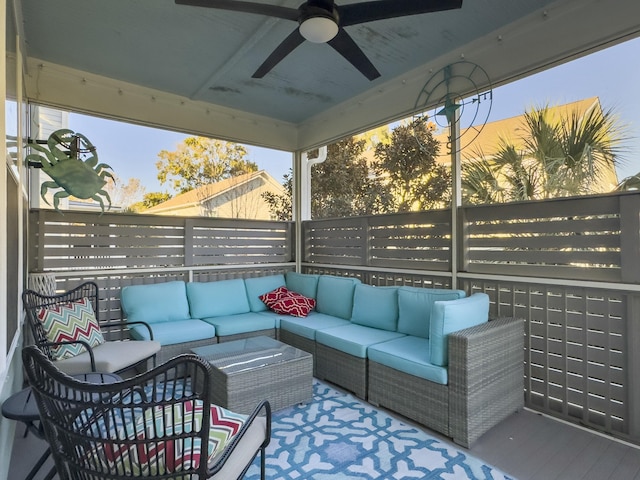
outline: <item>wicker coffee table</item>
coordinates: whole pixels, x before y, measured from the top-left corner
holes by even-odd
[[[212,365],[211,396],[214,403],[238,413],[250,414],[259,402],[266,399],[270,402],[272,410],[278,410],[290,406],[310,401],[312,397],[312,378],[313,362],[312,355],[296,348],[265,336],[254,337],[195,348],[191,351],[206,360]]]

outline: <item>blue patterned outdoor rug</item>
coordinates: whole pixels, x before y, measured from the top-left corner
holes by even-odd
[[[314,380],[314,401],[307,405],[288,408],[274,413],[272,421],[272,437],[266,455],[266,475],[269,480],[284,479],[304,480],[399,479],[444,479],[503,480],[511,478],[496,469],[446,443],[433,438],[423,431],[406,424],[350,395],[335,390],[323,383]],[[245,480],[259,480],[259,457],[245,476]]]

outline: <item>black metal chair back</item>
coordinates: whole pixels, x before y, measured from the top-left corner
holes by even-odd
[[[113,373],[119,373],[139,366],[146,371],[148,362],[151,358],[155,367],[155,356],[161,348],[161,344],[154,341],[153,332],[150,326],[144,322],[100,322],[99,293],[97,284],[93,282],[86,282],[73,289],[58,295],[49,296],[30,290],[23,291],[22,298],[28,322],[36,345],[43,350],[49,359],[55,361],[52,348],[62,345],[81,344],[84,348],[79,351],[88,353],[70,366],[57,366],[68,373],[83,373],[87,371],[101,371]],[[80,338],[53,342],[47,336],[43,323],[38,317],[40,311],[47,308],[64,306],[83,299],[88,298],[91,304],[95,318],[105,342],[124,341],[115,348],[104,348],[104,344],[91,346],[86,339]],[[129,328],[134,325],[141,325],[148,331],[148,335],[151,340],[136,340],[130,343]]]
[[[268,402],[261,403],[224,448],[211,458],[210,427],[211,423],[210,404],[210,365],[195,355],[181,355],[150,371],[127,380],[109,384],[91,384],[77,380],[60,371],[36,346],[23,348],[23,361],[27,377],[36,397],[47,440],[50,444],[58,475],[61,480],[72,479],[182,479],[231,478],[215,474],[222,471],[235,449],[242,449],[245,435],[257,419],[266,425],[260,447],[246,455],[248,461],[239,478],[243,476],[257,454],[261,451],[262,471],[264,479],[264,450],[270,439],[270,410]],[[265,416],[257,416],[262,409]]]
[[[24,290],[22,294],[22,299],[25,310],[28,323],[36,345],[44,351],[50,360],[53,360],[52,349],[53,344],[48,339],[42,323],[37,317],[37,313],[40,308],[45,308],[72,303],[81,300],[86,297],[90,300],[96,319],[99,319],[98,302],[98,287],[96,283],[92,282],[85,282],[77,287],[61,294],[52,296],[44,295],[32,290]]]

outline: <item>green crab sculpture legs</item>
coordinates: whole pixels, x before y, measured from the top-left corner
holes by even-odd
[[[71,196],[81,199],[91,199],[99,203],[103,214],[105,209],[103,198],[108,201],[108,209],[112,208],[109,193],[103,189],[109,179],[115,182],[110,166],[104,163],[99,163],[96,149],[85,136],[68,129],[61,129],[52,133],[47,140],[47,148],[41,145],[33,143],[29,146],[40,153],[27,154],[26,160],[42,165],[42,170],[53,180],[43,182],[40,189],[41,196],[45,203],[50,204],[46,197],[49,188],[59,188],[63,189],[53,194],[53,207],[58,210],[61,199]]]

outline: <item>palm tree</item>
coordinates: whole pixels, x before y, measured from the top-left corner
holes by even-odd
[[[595,193],[593,186],[602,183],[614,168],[620,156],[624,139],[622,128],[611,110],[602,111],[597,104],[583,114],[575,111],[555,119],[551,109],[547,106],[525,112],[519,139],[521,143],[520,147],[505,139],[501,139],[495,153],[486,156],[482,151],[474,151],[471,159],[463,164],[462,181],[464,198],[469,203],[495,203],[511,201],[542,199]]]

